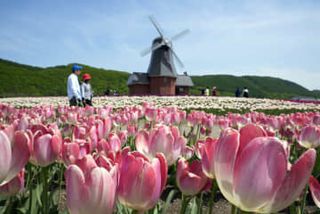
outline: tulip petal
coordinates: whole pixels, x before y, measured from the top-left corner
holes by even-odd
[[[144,157],[140,155],[134,155],[138,153],[132,153],[125,156],[121,163],[121,172],[119,185],[118,192],[118,197],[120,202],[125,205],[133,209],[142,211],[147,210],[153,207],[160,196],[161,190],[161,167],[159,158],[154,158],[151,163]]]
[[[145,131],[141,131],[137,134],[136,139],[136,146],[137,150],[143,154],[148,154],[149,152],[148,137],[148,133]]]
[[[263,137],[267,136],[266,132],[264,130],[261,126],[253,124],[247,124],[247,125],[241,128],[240,131],[240,143],[239,152],[241,152],[246,145],[252,140],[257,137]]]
[[[233,171],[236,158],[240,142],[239,139],[240,136],[238,131],[233,129],[229,128],[222,133],[222,135],[217,142],[214,158],[214,167],[216,179],[218,184],[219,188],[225,197],[231,202],[235,204],[233,197]]]
[[[266,137],[259,137],[252,140],[243,150],[239,155],[234,168],[234,195],[240,203],[240,208],[246,211],[254,211],[270,202],[285,178],[287,167],[287,162],[286,153],[281,143],[276,138]]]
[[[52,135],[48,134],[43,135],[38,137],[35,137],[34,148],[34,155],[36,159],[37,164],[38,164],[41,166],[46,166],[50,164],[54,161],[53,153],[52,152],[51,145]]]
[[[174,139],[172,134],[166,130],[168,128],[166,127],[161,127],[157,130],[154,130],[154,133],[151,133],[149,137],[150,148],[150,152],[154,155],[159,152],[161,152],[168,155],[169,151],[172,151],[174,147]],[[172,160],[169,160],[167,156],[167,158],[167,160],[170,164]]]
[[[30,140],[28,136],[25,132],[21,131],[16,131],[14,135],[14,142],[12,145],[12,154],[11,167],[9,171],[7,176],[6,181],[10,181],[13,178],[24,168],[28,161],[30,156],[30,152],[29,147],[28,145]]]
[[[12,154],[11,148],[11,144],[8,137],[7,136],[3,131],[0,131],[0,184],[5,180],[9,171],[11,162]]]
[[[89,195],[87,187],[85,185],[85,180],[84,175],[82,171],[78,166],[74,165],[70,165],[65,172],[66,183],[67,201],[67,205],[70,211],[70,213],[85,213],[85,211],[81,211],[83,207],[84,209],[89,198]]]
[[[207,178],[203,173],[202,171],[201,162],[197,160],[194,161],[190,164],[187,163],[184,158],[180,158],[178,162],[177,169],[177,173],[176,180],[179,188],[181,192],[185,195],[195,195],[199,193],[205,186],[207,182]]]
[[[160,162],[161,178],[161,191],[165,188],[167,180],[168,171],[168,167],[167,162],[164,155],[161,153],[159,153],[155,156],[158,158]]]
[[[276,194],[274,198],[273,203],[271,209],[266,209],[271,212],[276,212],[285,208],[289,206],[293,201],[297,199],[305,187],[311,174],[313,168],[315,163],[316,156],[316,152],[314,149],[310,149],[303,153],[303,154],[296,162],[291,168],[285,179]]]
[[[214,156],[216,147],[217,139],[207,138],[207,139],[203,145],[201,146],[200,151],[202,159],[202,165],[203,171],[206,175],[207,176],[212,179],[215,177],[214,172]]]
[[[91,188],[89,188],[90,196],[89,201],[90,201],[89,205],[91,205],[86,208],[90,211],[94,211],[94,213],[101,214],[110,214],[113,212],[113,208],[115,199],[116,187],[117,186],[114,179],[106,169],[100,167],[96,167],[91,171],[90,176],[89,182],[85,184]]]
[[[62,146],[62,141],[61,137],[57,135],[53,135],[52,137],[51,144],[52,151],[55,156],[59,156],[61,152]]]
[[[302,146],[306,148],[315,148],[319,146],[320,144],[320,128],[316,127],[318,126],[313,126],[309,125],[302,128],[298,143]]]
[[[310,189],[314,203],[320,208],[320,184],[317,179],[312,176],[311,176],[309,180]]]

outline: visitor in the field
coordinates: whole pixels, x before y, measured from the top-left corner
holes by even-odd
[[[93,94],[90,82],[91,78],[90,74],[85,73],[82,77],[83,82],[81,86],[82,100],[85,107],[87,105],[92,106],[92,100]]]
[[[205,92],[205,96],[209,96],[209,87],[206,87]]]
[[[69,101],[70,106],[82,106],[82,99],[80,86],[78,78],[79,74],[80,75],[82,68],[82,66],[75,64],[72,67],[72,73],[68,76],[67,85],[67,93]]]
[[[238,86],[235,92],[235,96],[237,97],[240,97],[241,93],[240,88]]]
[[[249,91],[247,87],[244,87],[243,93],[243,97],[247,97],[248,99],[249,95]]]
[[[212,92],[212,96],[217,96],[217,90],[216,86],[214,86],[213,85],[212,90],[211,94]]]

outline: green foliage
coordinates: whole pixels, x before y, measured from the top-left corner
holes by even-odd
[[[276,98],[287,99],[296,96],[316,97],[316,91],[311,91],[295,83],[285,80],[279,78],[269,77],[247,76],[241,76],[241,77],[229,75],[208,75],[204,76],[193,76],[192,79],[195,85],[195,86],[191,91],[196,94],[199,94],[201,89],[207,87],[212,88],[212,86],[216,86],[218,91],[218,95],[227,96],[234,96],[235,91],[238,86],[242,90],[244,86],[249,89],[249,93],[251,97],[264,98]]]
[[[0,97],[35,96],[66,96],[66,84],[67,78],[71,71],[72,63],[66,66],[62,65],[53,67],[42,68],[20,64],[6,60],[0,59]],[[199,95],[201,89],[208,87],[217,86],[218,95],[227,96],[233,96],[237,86],[241,89],[248,86],[251,97],[281,98],[286,99],[296,96],[303,96],[320,98],[319,90],[310,91],[295,83],[277,78],[268,77],[246,76],[239,77],[230,75],[208,75],[204,76],[193,76],[192,79],[195,85],[191,90],[191,95]],[[90,73],[93,77],[91,82],[95,96],[104,94],[107,89],[117,90],[121,94],[128,94],[128,88],[126,84],[129,74],[126,72],[96,68],[84,65],[83,73]]]
[[[0,78],[1,82],[0,87],[0,97],[30,96],[66,96],[67,77],[71,72],[72,63],[66,66],[59,66],[44,68],[34,67],[20,64],[0,59]],[[129,74],[129,73],[111,70],[107,70],[84,65],[83,73],[90,73],[92,77],[91,84],[92,84],[95,95],[103,95],[107,88],[116,90],[121,94],[126,94],[128,90],[126,84]]]

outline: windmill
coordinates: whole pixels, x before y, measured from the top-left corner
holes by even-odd
[[[174,59],[180,67],[183,67],[183,64],[173,49],[172,42],[177,40],[187,34],[190,31],[187,29],[182,31],[169,39],[165,37],[162,30],[160,26],[154,18],[150,16],[149,18],[151,22],[156,29],[160,36],[154,39],[152,43],[152,46],[146,49],[141,52],[141,57],[151,53],[150,63],[148,68],[147,73],[134,72],[130,75],[128,79],[127,84],[129,88],[129,95],[133,95],[137,96],[142,95],[158,95],[163,96],[184,95],[189,95],[189,88],[193,86],[193,83],[190,77],[186,74],[182,75],[178,75],[174,63]]]
[[[144,56],[151,52],[151,57],[150,62],[147,73],[149,77],[176,77],[177,75],[176,70],[174,64],[174,58],[179,66],[183,68],[184,66],[182,62],[173,49],[172,42],[177,40],[189,33],[188,29],[182,31],[169,39],[165,37],[163,32],[159,24],[154,17],[150,16],[149,18],[151,22],[156,29],[160,36],[154,39],[152,43],[152,46],[146,49],[141,52],[141,56]]]

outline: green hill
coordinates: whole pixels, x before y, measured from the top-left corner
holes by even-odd
[[[66,96],[66,85],[67,77],[70,73],[72,64],[43,68],[20,64],[6,60],[0,59],[0,97],[33,96]],[[249,88],[250,96],[255,97],[284,98],[288,98],[296,96],[315,97],[319,97],[319,91],[310,91],[303,87],[295,83],[277,78],[270,77],[244,76],[241,77],[229,75],[208,75],[204,76],[191,76],[195,85],[191,90],[191,94],[200,94],[200,89],[207,87],[217,86],[219,95],[229,96],[233,96],[234,92],[237,87],[243,88],[244,86]],[[88,72],[93,76],[92,85],[94,89],[95,95],[103,95],[106,89],[114,89],[118,90],[120,94],[128,94],[128,89],[126,84],[129,74],[128,72],[117,71],[91,67],[83,64],[84,68],[84,72]]]
[[[289,98],[297,96],[315,97],[319,97],[319,94],[314,91],[310,91],[307,89],[293,82],[272,77],[250,76],[241,76],[241,77],[229,75],[207,75],[205,76],[193,76],[192,78],[195,85],[193,89],[193,93],[197,93],[200,89],[208,86],[210,89],[213,85],[217,87],[219,94],[227,96],[233,96],[235,91],[237,87],[241,88],[246,87],[250,90],[250,96],[254,97],[283,98]]]
[[[66,96],[66,87],[67,77],[70,73],[72,64],[65,66],[59,66],[43,68],[24,65],[0,59],[0,78],[1,82],[0,87],[0,97],[31,96]],[[86,65],[82,65],[84,68],[84,72],[88,72],[93,76],[92,83],[95,95],[102,95],[107,88],[116,89],[122,93],[126,93],[128,89],[126,85],[129,73],[111,70],[108,70],[91,67]]]

